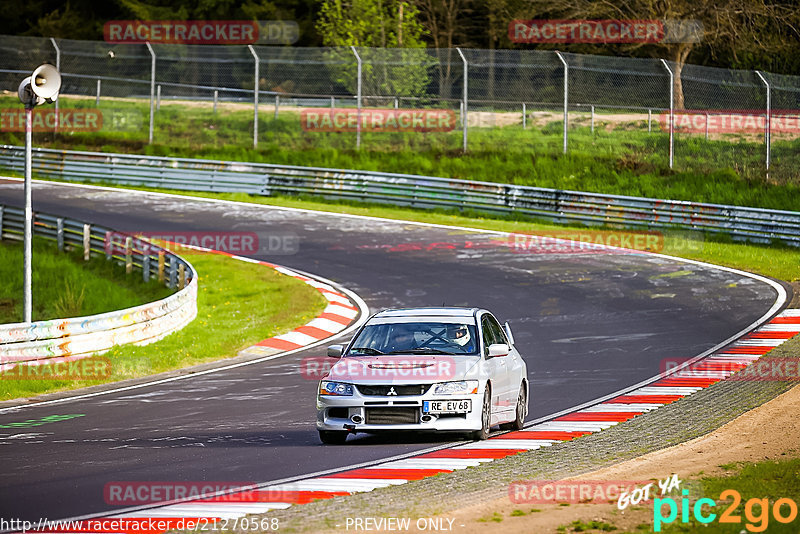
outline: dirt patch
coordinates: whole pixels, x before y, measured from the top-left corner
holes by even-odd
[[[791,302],[789,306],[791,308],[800,308],[800,280],[790,282],[793,292],[793,297]]]
[[[800,456],[800,418],[800,387],[794,387],[786,393],[726,424],[708,435],[625,462],[580,476],[580,480],[662,480],[676,472],[681,480],[717,475],[725,472],[721,465],[737,462],[749,462]],[[640,524],[645,532],[652,529],[652,507],[637,506],[621,511],[617,510],[616,503],[558,505],[516,504],[506,497],[492,501],[459,509],[441,516],[445,520],[453,519],[453,531],[462,534],[480,533],[501,530],[505,533],[557,533],[560,526],[568,526],[574,521],[581,521],[584,525],[592,521],[608,523],[616,527],[616,531],[635,530]],[[771,431],[767,439],[762,431],[767,428],[781,429],[780,433]],[[410,532],[420,532],[412,519]]]

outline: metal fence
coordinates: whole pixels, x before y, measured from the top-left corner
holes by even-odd
[[[114,346],[131,343],[141,344],[150,343],[184,327],[196,317],[197,278],[191,264],[168,250],[134,237],[126,238],[122,246],[112,246],[112,238],[119,240],[120,234],[103,227],[67,218],[40,213],[34,213],[34,236],[55,240],[58,250],[76,250],[81,252],[85,260],[100,255],[126,266],[126,272],[140,271],[144,281],[155,279],[179,291],[163,299],[135,307],[92,316],[0,325],[0,371],[5,371],[21,364],[34,365],[56,361],[70,361],[108,350]],[[23,209],[0,205],[0,240],[22,240],[24,227],[24,214]]]
[[[191,159],[153,157],[132,155],[37,149],[33,153],[33,172],[43,178],[90,182],[108,182],[124,185],[215,192],[241,192],[259,195],[295,195],[300,194],[428,209],[437,208],[468,210],[505,215],[519,215],[550,220],[560,223],[577,223],[589,225],[618,225],[642,229],[663,228],[726,234],[734,239],[766,243],[777,241],[800,247],[800,212],[772,210],[690,202],[600,194],[402,174]],[[22,147],[0,146],[0,167],[22,173],[24,162]]]
[[[26,37],[0,36],[0,87],[14,93],[21,79],[43,60],[58,65],[63,77],[62,95],[92,100],[104,109],[104,128],[146,132],[148,142],[168,140],[175,115],[162,115],[161,102],[201,103],[215,112],[222,103],[252,106],[252,118],[239,142],[256,144],[290,126],[300,131],[297,109],[308,107],[351,108],[432,108],[452,110],[459,118],[456,129],[444,135],[413,134],[456,150],[491,143],[509,148],[530,148],[530,139],[523,134],[500,140],[480,137],[487,128],[539,129],[559,137],[556,148],[564,153],[597,143],[596,137],[607,133],[633,141],[637,157],[657,160],[677,169],[732,167],[748,175],[773,171],[773,177],[797,178],[796,139],[800,134],[800,77],[677,64],[659,59],[638,59],[527,50],[324,48],[198,45],[125,44]],[[331,147],[370,145],[360,121],[355,132],[340,134]],[[231,129],[231,123],[197,128],[196,146],[214,142],[216,130]],[[139,114],[123,113],[125,99],[149,100],[149,110]],[[324,142],[318,133],[300,132],[311,145]]]

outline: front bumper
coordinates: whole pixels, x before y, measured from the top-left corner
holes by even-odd
[[[413,431],[444,431],[461,432],[479,430],[481,426],[481,413],[483,398],[483,388],[474,394],[442,395],[433,395],[430,391],[422,395],[396,396],[391,397],[363,395],[355,388],[353,396],[317,396],[317,417],[316,426],[318,430],[348,430],[354,432]],[[431,414],[426,418],[422,410],[424,401],[443,400],[462,400],[471,399],[471,411],[465,414],[449,414],[435,415]],[[391,422],[396,419],[403,422]],[[376,419],[382,421],[375,424]]]

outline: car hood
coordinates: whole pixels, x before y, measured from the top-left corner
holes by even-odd
[[[362,384],[424,384],[478,378],[477,365],[480,360],[480,356],[456,355],[419,355],[409,354],[407,355],[358,356],[341,357],[323,379]]]

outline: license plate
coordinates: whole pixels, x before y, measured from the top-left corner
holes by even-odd
[[[423,401],[423,412],[433,414],[456,413],[467,413],[471,411],[471,400],[465,400],[430,401]]]

